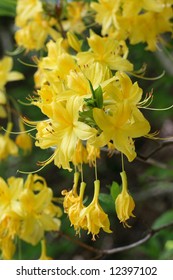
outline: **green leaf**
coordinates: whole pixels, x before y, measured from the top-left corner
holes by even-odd
[[[99,195],[99,200],[101,203],[101,205],[103,205],[104,210],[109,211],[114,211],[115,209],[115,207],[114,202],[112,198],[109,194],[101,193]]]
[[[5,1],[0,1],[0,16],[6,16],[15,17],[16,15],[16,6],[17,0],[3,0]]]
[[[154,229],[156,229],[167,224],[172,222],[173,220],[173,210],[170,210],[164,213],[159,217],[156,219],[152,227]]]
[[[113,181],[112,185],[111,186],[110,191],[111,195],[114,200],[115,202],[115,200],[120,193],[121,192],[121,188],[117,182]]]
[[[90,80],[88,80],[90,87],[92,95],[94,100],[96,100],[95,92],[94,89]]]
[[[99,86],[95,91],[95,95],[97,107],[101,109],[103,106],[103,92],[101,87],[99,84]]]

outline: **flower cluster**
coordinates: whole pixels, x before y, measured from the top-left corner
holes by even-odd
[[[101,227],[106,233],[111,233],[110,227],[110,223],[107,215],[102,208],[99,203],[100,181],[95,179],[94,184],[94,195],[92,200],[88,206],[84,206],[83,201],[84,193],[86,185],[84,182],[81,182],[79,196],[77,190],[79,177],[79,173],[76,172],[74,175],[74,184],[72,190],[69,191],[63,190],[61,194],[65,196],[64,201],[64,207],[65,213],[67,213],[69,217],[71,223],[76,231],[76,233],[80,234],[80,230],[83,229],[88,231],[88,234],[91,233],[93,238],[91,239],[95,240],[95,236],[97,236]]]
[[[107,33],[112,37],[119,40],[124,40],[129,39],[131,44],[136,44],[140,42],[147,43],[147,49],[155,52],[158,42],[163,41],[161,34],[168,32],[172,32],[173,25],[171,21],[172,15],[172,10],[173,0],[144,0],[140,1],[132,0],[127,1],[123,0],[116,0],[116,4],[114,0],[99,0],[98,3],[93,2],[91,6],[96,13],[96,17],[95,15],[96,22],[102,26],[102,34],[104,37]]]
[[[95,239],[101,229],[108,233],[112,233],[109,218],[99,203],[100,183],[97,173],[97,161],[101,156],[101,152],[104,148],[109,154],[120,154],[122,159],[122,170],[120,174],[122,181],[122,190],[115,199],[115,209],[119,220],[125,227],[130,227],[127,221],[134,216],[135,203],[128,190],[127,178],[124,165],[124,157],[131,163],[137,155],[134,139],[142,137],[151,137],[149,122],[146,118],[143,109],[149,108],[153,98],[152,93],[147,93],[143,98],[143,90],[134,78],[144,74],[141,69],[135,70],[135,62],[129,59],[129,44],[146,43],[146,50],[155,51],[163,40],[162,34],[166,32],[172,33],[172,10],[173,0],[146,0],[138,1],[134,0],[62,1],[57,2],[36,0],[17,0],[15,23],[17,28],[14,35],[18,49],[25,49],[27,54],[31,51],[37,51],[33,60],[37,69],[34,75],[35,91],[27,99],[32,108],[39,107],[44,119],[40,121],[18,117],[18,127],[20,132],[14,140],[11,136],[13,132],[13,127],[9,100],[5,88],[7,82],[19,80],[25,78],[22,74],[12,70],[13,64],[12,58],[5,56],[0,62],[0,118],[5,119],[7,124],[0,136],[0,160],[5,160],[9,155],[14,156],[18,155],[19,148],[24,151],[24,155],[31,150],[32,144],[30,136],[25,132],[25,125],[31,126],[30,131],[35,131],[35,145],[43,150],[51,148],[52,154],[47,160],[38,162],[41,167],[37,171],[52,162],[58,167],[70,171],[74,170],[74,181],[72,189],[62,191],[64,212],[68,215],[70,222],[78,235],[83,229]],[[42,251],[40,259],[47,258],[44,236],[46,231],[59,231],[61,211],[59,207],[53,204],[53,193],[41,176],[30,174],[25,182],[22,178],[11,177],[6,182],[0,177],[0,248],[4,259],[11,259],[15,251],[16,237],[33,245],[41,241]],[[86,185],[83,174],[83,163],[95,168],[93,197],[86,202],[85,198],[85,191]]]
[[[52,202],[53,196],[52,189],[48,187],[43,177],[36,175],[29,175],[25,181],[21,178],[10,177],[6,182],[0,176],[0,249],[2,253],[2,257],[5,259],[11,259],[15,253],[16,243],[18,238],[33,245],[35,245],[44,238],[45,232],[51,231],[55,231],[59,230],[60,224],[61,209]]]
[[[17,156],[20,148],[22,149],[24,153],[26,153],[32,149],[32,142],[30,136],[25,132],[25,128],[23,122],[22,123],[19,116],[19,129],[21,132],[21,134],[17,135],[15,141],[9,137],[12,130],[13,125],[11,119],[11,110],[9,104],[9,99],[8,95],[6,91],[6,84],[9,82],[16,81],[24,79],[24,75],[23,74],[16,71],[12,71],[13,65],[13,61],[11,57],[10,56],[6,56],[0,60],[0,118],[4,119],[5,121],[7,118],[7,125],[6,132],[2,134],[0,134],[0,160],[3,160],[7,158],[11,155],[13,156]],[[12,96],[10,100],[13,100]]]

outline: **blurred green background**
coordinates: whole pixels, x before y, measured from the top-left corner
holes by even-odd
[[[91,259],[97,256],[93,251],[85,248],[84,244],[100,249],[109,249],[130,244],[144,238],[148,231],[153,225],[157,227],[173,221],[173,142],[169,141],[155,141],[144,138],[136,141],[136,148],[139,156],[134,162],[129,163],[125,159],[125,167],[128,178],[130,191],[134,198],[136,203],[136,207],[134,213],[136,217],[130,221],[131,229],[125,228],[119,223],[115,213],[114,201],[109,194],[112,183],[114,181],[120,184],[121,160],[119,155],[108,158],[106,153],[102,151],[102,157],[98,161],[98,177],[101,182],[102,195],[100,195],[100,202],[104,210],[108,213],[111,223],[112,234],[106,234],[101,231],[98,238],[95,242],[91,241],[91,236],[85,232],[81,232],[81,237],[75,236],[75,233],[69,222],[68,217],[64,214],[62,218],[62,224],[60,232],[47,235],[48,254],[54,259]],[[161,78],[155,81],[139,79],[132,76],[133,81],[138,81],[139,86],[143,88],[144,96],[153,90],[154,99],[151,107],[156,108],[163,108],[168,107],[173,104],[173,40],[169,40],[169,46],[154,53],[145,51],[145,45],[141,44],[129,47],[129,60],[133,62],[136,70],[142,67],[143,63],[147,63],[146,77],[154,77],[158,76],[165,71],[165,75]],[[10,101],[14,109],[13,118],[16,119],[16,106],[20,108],[21,115],[33,120],[39,120],[43,117],[37,107],[22,105],[19,101],[26,102],[26,97],[34,92],[34,86],[33,75],[36,69],[25,65],[18,61],[18,58],[27,63],[32,63],[32,56],[36,54],[29,52],[14,56],[14,69],[24,73],[25,80],[18,82],[9,83],[6,88],[9,95],[13,101]],[[107,259],[173,259],[173,227],[162,231],[155,235],[148,241],[142,245],[127,251],[103,257]],[[21,176],[25,178],[27,176],[16,172],[17,170],[28,171],[33,171],[37,169],[37,160],[41,161],[46,159],[52,154],[52,150],[42,150],[34,146],[34,140],[32,153],[26,156],[16,157],[10,157],[6,160],[0,162],[0,176],[6,179],[11,176]],[[14,22],[15,10],[15,0],[7,0],[0,4],[0,58],[8,51],[14,51],[16,47],[13,37],[15,30]],[[49,187],[53,189],[56,196],[61,196],[61,190],[65,188],[70,189],[72,186],[73,174],[64,170],[60,170],[52,163],[38,173],[45,178]],[[173,136],[173,107],[172,109],[163,111],[151,111],[147,110],[143,111],[146,117],[151,122],[152,132],[160,131],[159,137],[164,137]],[[34,247],[25,243],[20,241],[19,244],[23,259],[38,259],[40,254],[40,244]],[[94,173],[94,169],[84,165],[84,174],[85,180],[88,186],[87,191],[92,193]],[[0,120],[1,126],[5,125],[5,120]],[[6,2],[10,3],[8,10],[5,5]],[[14,258],[19,259],[18,251]],[[15,124],[17,129],[18,125],[16,120]],[[169,34],[164,37],[169,39]]]

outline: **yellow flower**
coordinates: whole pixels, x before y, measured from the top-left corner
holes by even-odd
[[[60,208],[52,203],[53,199],[52,190],[48,188],[46,182],[44,178],[35,174],[34,175],[30,174],[27,178],[25,182],[22,178],[18,178],[12,177],[8,178],[7,183],[0,176],[0,249],[5,259],[6,258],[10,258],[14,255],[15,247],[14,240],[18,237],[23,240],[33,245],[37,244],[44,236],[46,231],[55,231],[59,230],[60,224],[59,217],[63,214]]]
[[[81,167],[79,166],[83,163],[87,163],[88,161],[87,151],[81,140],[78,140],[78,142],[76,146],[76,148],[73,155],[72,162],[76,167],[77,165],[79,169]]]
[[[17,210],[18,215],[22,218],[22,222],[19,237],[23,240],[34,245],[38,243],[43,237],[45,231],[55,231],[59,230],[60,224],[60,220],[56,217],[56,213],[50,213],[50,209],[51,201],[53,197],[51,188],[45,187],[35,194],[31,189],[24,189],[20,196],[19,201],[20,201],[19,206]]]
[[[21,148],[24,152],[24,154],[26,154],[31,151],[32,147],[32,140],[30,136],[26,133],[22,133],[24,134],[20,134],[16,137],[15,142],[19,148]]]
[[[38,132],[36,136],[37,140],[36,145],[44,149],[46,148],[55,146],[55,150],[54,154],[51,159],[52,161],[54,158],[54,163],[59,167],[70,169],[69,162],[73,160],[74,152],[79,139],[82,140],[87,140],[92,137],[96,134],[96,130],[88,125],[82,122],[78,121],[80,107],[82,106],[82,101],[77,98],[72,97],[67,100],[66,104],[62,102],[53,103],[52,114],[53,114],[52,121],[51,119],[47,121],[38,123],[37,128]]]
[[[73,186],[72,190],[69,191],[65,190],[62,191],[62,195],[65,196],[64,199],[63,205],[64,209],[64,212],[67,213],[68,213],[70,207],[71,207],[78,197],[77,188],[80,174],[77,172],[75,172],[74,175],[74,179]]]
[[[85,217],[80,217],[81,212],[84,208],[83,202],[83,198],[86,185],[86,183],[82,182],[81,181],[80,188],[79,196],[77,196],[75,200],[69,208],[68,211],[68,216],[71,223],[71,225],[73,225],[76,232],[76,234],[80,234],[80,229],[86,227],[86,221]]]
[[[39,79],[41,81],[41,85],[45,83],[46,80],[50,83],[53,88],[53,90],[57,91],[57,84],[59,87],[60,79],[64,80],[71,70],[73,70],[77,68],[76,63],[73,57],[67,53],[63,46],[64,41],[63,38],[59,38],[55,42],[51,40],[46,44],[48,55],[37,62],[38,64],[38,70],[35,75],[35,80],[38,84]],[[62,90],[60,90],[61,95],[62,94]]]
[[[92,8],[96,11],[96,22],[102,25],[102,34],[105,35],[108,33],[112,25],[118,26],[117,25],[116,12],[119,10],[120,6],[121,0],[116,0],[118,1],[112,0],[99,0],[98,3],[92,2],[91,7]]]
[[[76,3],[77,2],[72,2],[67,4],[67,20],[62,21],[63,27],[66,30],[70,30],[76,33],[81,34],[85,29],[85,25],[83,21],[83,17],[86,15],[87,11],[85,3],[83,1],[79,1]]]
[[[17,156],[18,154],[18,148],[12,139],[9,138],[9,134],[11,130],[12,126],[12,123],[8,123],[7,128],[7,130],[5,134],[4,135],[0,135],[0,160],[4,160],[5,159],[9,156],[11,155],[13,156]]]
[[[7,82],[20,80],[24,78],[23,74],[20,73],[16,71],[11,71],[13,66],[13,61],[11,57],[5,56],[4,58],[0,60],[0,104],[6,104],[6,97],[2,93]]]
[[[93,115],[96,122],[102,131],[100,135],[95,140],[92,144],[98,146],[103,146],[108,144],[112,139],[115,149],[116,149],[126,155],[129,161],[133,161],[136,156],[135,148],[133,138],[136,138],[147,135],[150,129],[149,123],[144,117],[140,111],[134,106],[133,110],[131,114],[129,114],[129,107],[127,103],[126,106],[122,104],[117,107],[111,108],[112,110],[106,113],[101,109],[93,108]]]
[[[5,260],[11,260],[15,252],[16,248],[14,240],[11,237],[7,236],[1,239],[0,237],[0,249],[2,253],[2,258]]]
[[[106,89],[106,94],[113,99],[114,103],[114,104],[121,103],[128,104],[129,108],[132,107],[137,106],[142,97],[142,93],[143,93],[142,89],[139,87],[137,82],[133,83],[132,82],[130,78],[126,73],[121,71],[117,71],[115,75],[115,81],[114,81],[106,86],[105,91]]]
[[[6,214],[6,213],[10,215],[11,211],[15,211],[16,203],[18,201],[19,197],[22,192],[23,188],[23,180],[22,178],[18,178],[10,177],[7,181],[7,183],[5,182],[3,178],[0,177],[0,212]],[[0,221],[2,217],[1,215],[0,219]]]
[[[72,190],[69,191],[65,190],[62,191],[62,195],[64,195],[64,203],[63,201],[64,212],[68,214],[69,219],[71,223],[71,225],[73,225],[75,230],[77,234],[80,234],[80,230],[82,226],[82,229],[85,225],[85,219],[80,219],[79,216],[81,211],[84,207],[83,202],[83,198],[86,185],[84,182],[81,182],[80,187],[80,191],[78,196],[77,189],[79,178],[79,173],[77,172],[75,172],[74,177],[74,182]]]
[[[113,232],[110,229],[110,224],[108,216],[103,210],[100,205],[98,199],[99,194],[100,190],[100,182],[101,181],[97,180],[95,181],[94,182],[94,196],[92,202],[86,207],[80,210],[80,214],[78,219],[83,222],[83,225],[80,221],[81,228],[88,230],[88,234],[91,233],[92,235],[92,239],[95,240],[95,236],[99,234],[101,227],[105,232],[109,233]]]
[[[96,160],[98,158],[100,158],[100,149],[93,146],[88,143],[87,143],[86,147],[87,153],[87,159],[89,163],[90,166],[95,166]]]
[[[122,179],[122,190],[120,194],[117,197],[115,201],[116,212],[119,220],[123,223],[124,226],[130,227],[126,221],[131,217],[135,217],[133,213],[132,213],[135,207],[135,204],[133,198],[129,195],[128,191],[127,180],[126,172],[124,171],[123,170],[120,174]]]
[[[38,50],[42,48],[43,48],[45,42],[49,34],[54,40],[55,40],[60,37],[60,34],[52,28],[51,24],[51,20],[45,20],[42,14],[37,14],[33,20],[28,22],[27,25],[16,31],[15,36],[16,43],[20,46],[24,47],[28,50],[32,50],[34,49]]]
[[[69,31],[67,33],[68,42],[69,44],[74,50],[78,52],[82,50],[81,49],[82,44],[81,40],[79,40],[75,34]]]
[[[42,3],[40,0],[28,0],[22,1],[24,0],[18,0],[17,3],[16,11],[17,15],[15,19],[15,24],[20,27],[22,27],[30,20],[35,17],[35,15],[41,12],[43,12]]]
[[[77,58],[80,65],[86,64],[86,65],[94,62],[98,62],[104,66],[106,67],[106,66],[113,70],[130,71],[134,70],[133,69],[133,64],[132,64],[126,59],[128,52],[127,46],[126,45],[124,41],[118,41],[113,38],[109,37],[101,37],[93,32],[90,32],[90,36],[88,39],[88,43],[91,49],[89,51],[83,52],[78,53]]]

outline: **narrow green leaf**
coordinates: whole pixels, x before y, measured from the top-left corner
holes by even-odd
[[[96,100],[95,92],[94,89],[90,80],[88,80],[90,87],[92,95],[94,100]]]
[[[103,92],[101,87],[99,84],[99,86],[95,91],[95,95],[97,107],[101,109],[103,106]]]

